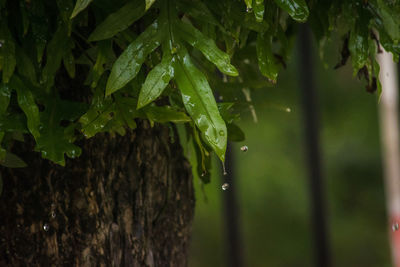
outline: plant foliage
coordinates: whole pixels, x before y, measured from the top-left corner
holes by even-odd
[[[299,23],[308,22],[318,42],[322,44],[335,33],[342,38],[342,58],[336,67],[344,65],[350,56],[354,73],[366,78],[368,91],[381,90],[378,78],[379,67],[374,57],[381,45],[398,60],[400,52],[400,3],[393,0],[344,0],[338,1],[306,0],[158,0],[94,0],[58,0],[54,1],[0,0],[0,164],[11,167],[21,167],[25,164],[8,149],[13,140],[23,141],[23,134],[30,134],[36,142],[35,150],[40,151],[43,157],[65,166],[65,155],[72,158],[80,156],[81,150],[74,142],[83,138],[89,138],[101,132],[124,135],[127,128],[135,129],[137,119],[147,119],[152,123],[184,123],[187,135],[194,145],[199,163],[198,171],[206,181],[212,150],[223,161],[228,140],[241,141],[245,135],[235,123],[241,111],[251,105],[248,95],[251,90],[268,86],[277,82],[278,73],[286,64]],[[57,77],[67,75],[72,83],[89,89],[87,94],[75,101],[62,98]]]

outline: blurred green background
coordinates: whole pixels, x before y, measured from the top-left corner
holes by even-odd
[[[253,91],[252,95],[259,121],[254,124],[250,112],[243,115],[239,124],[246,134],[246,141],[233,144],[236,162],[237,181],[235,186],[238,193],[241,230],[243,241],[245,266],[261,266],[292,267],[313,266],[314,259],[310,218],[309,192],[304,143],[298,71],[300,65],[295,50],[292,59],[288,64],[288,68],[281,73],[276,86]],[[366,92],[363,83],[353,76],[350,62],[344,67],[334,71],[332,67],[340,60],[338,41],[328,46],[324,61],[318,55],[318,49],[314,49],[315,75],[319,101],[320,130],[323,170],[325,177],[328,223],[333,266],[349,267],[381,267],[390,266],[390,258],[384,196],[377,108],[377,96]],[[221,189],[221,167],[219,162],[215,160],[211,183],[202,187],[199,178],[195,178],[197,201],[190,254],[189,267],[226,266],[226,256],[225,231],[221,197],[225,193]],[[243,144],[248,146],[248,152],[244,153],[239,149]],[[284,111],[288,107],[292,109],[290,113]]]

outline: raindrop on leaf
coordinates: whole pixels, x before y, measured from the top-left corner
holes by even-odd
[[[45,223],[43,226],[43,230],[47,232],[47,230],[48,232],[50,228],[49,224]]]
[[[240,148],[242,152],[247,152],[248,150],[248,146],[244,145],[246,146],[243,146]]]

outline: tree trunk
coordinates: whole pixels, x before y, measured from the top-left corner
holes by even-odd
[[[67,160],[66,167],[61,167],[41,158],[39,154],[25,143],[16,143],[12,150],[28,163],[29,167],[21,169],[0,168],[4,183],[4,189],[0,201],[0,266],[187,266],[187,253],[194,210],[194,194],[190,167],[182,152],[179,142],[171,140],[168,128],[160,125],[151,128],[146,121],[138,122],[138,128],[122,137],[100,134],[81,143],[82,155],[77,159]]]

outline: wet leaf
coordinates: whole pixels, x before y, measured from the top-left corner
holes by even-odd
[[[349,43],[349,49],[352,59],[352,63],[355,73],[365,65],[368,58],[368,25],[364,25],[366,24],[360,20],[356,20],[354,27],[350,34]]]
[[[84,112],[85,108],[84,104],[61,100],[61,99],[47,98],[45,109],[41,114],[41,121],[43,125],[40,136],[37,140],[36,150],[37,149],[41,151],[42,157],[50,160],[65,167],[65,160],[64,155],[66,154],[68,157],[73,158],[78,157],[81,153],[81,149],[70,141],[70,137],[65,134],[65,127],[59,126],[62,120],[70,121],[71,122],[79,117]]]
[[[307,5],[305,1],[303,0],[275,0],[275,2],[278,6],[284,10],[295,20],[299,22],[305,22],[307,19],[309,14],[309,10]]]
[[[257,21],[258,22],[259,22],[263,21],[264,13],[264,8],[265,10],[264,4],[264,0],[255,0],[254,2],[253,9],[255,17]]]
[[[257,55],[259,67],[262,74],[273,82],[275,83],[277,79],[279,69],[277,64],[276,64],[274,56],[272,52],[272,46],[271,48],[272,41],[272,37],[266,33],[259,33],[257,37],[257,42],[256,46],[257,50]]]
[[[17,100],[20,107],[24,112],[27,119],[27,126],[32,135],[37,139],[40,135],[39,130],[40,121],[39,114],[39,110],[35,102],[34,97],[32,93],[18,77],[14,75],[10,83],[10,87],[17,92]]]
[[[193,64],[185,48],[181,48],[177,56],[177,59],[174,65],[176,81],[181,92],[183,102],[187,111],[192,118],[196,125],[200,130],[206,142],[216,153],[221,160],[224,161],[227,142],[227,131],[225,123],[220,115],[211,89],[206,78]]]
[[[126,29],[133,23],[137,20],[141,18],[145,13],[145,2],[141,0],[139,4],[137,1],[130,1],[122,7],[117,11],[109,15],[92,33],[89,37],[88,41],[97,41],[107,39],[112,37],[116,34]]]
[[[143,110],[145,113],[148,119],[155,122],[164,123],[168,122],[181,123],[187,122],[191,121],[190,117],[187,116],[186,113],[177,110],[169,106],[160,106],[152,105],[144,108]]]
[[[197,49],[200,50],[207,59],[216,65],[221,72],[231,76],[238,76],[238,71],[234,66],[230,64],[230,58],[228,54],[220,50],[212,39],[206,36],[190,24],[182,22],[177,22],[177,27],[178,33],[181,37],[184,40]]]
[[[0,54],[2,61],[0,64],[2,67],[2,82],[4,83],[8,83],[10,79],[14,72],[16,64],[15,49],[15,44],[13,39],[5,23],[2,23],[2,25],[0,31],[2,37],[0,37],[1,41]]]
[[[134,41],[127,47],[114,64],[106,86],[106,95],[109,95],[120,89],[135,77],[139,71],[148,54],[150,53],[160,45],[161,37],[159,30],[159,25],[157,21],[156,21],[151,25]]]
[[[46,54],[48,55],[46,58],[46,64],[43,69],[42,76],[42,82],[45,86],[46,90],[53,86],[54,82],[55,75],[61,64],[61,62],[67,48],[68,40],[67,32],[64,26],[60,26],[55,33],[53,37],[49,43],[47,47]]]
[[[140,92],[137,107],[138,109],[148,104],[158,98],[169,83],[169,81],[173,78],[174,74],[174,70],[172,66],[172,56],[167,52],[164,56],[161,63],[157,65],[149,72],[143,85]]]

